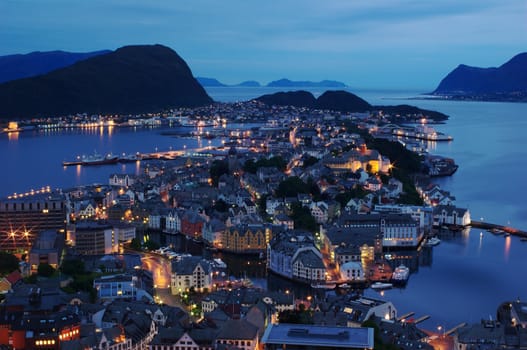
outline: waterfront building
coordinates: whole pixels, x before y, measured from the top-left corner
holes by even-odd
[[[117,238],[118,242],[120,243],[131,242],[132,239],[136,238],[136,227],[130,224],[121,221],[117,221],[115,222],[111,222],[114,231],[113,234],[115,238]]]
[[[383,204],[379,205],[375,205],[373,211],[375,213],[395,213],[410,214],[413,219],[419,223],[419,227],[425,232],[423,233],[428,233],[431,231],[433,223],[433,207],[429,206],[422,206],[399,204]]]
[[[223,233],[220,249],[228,252],[244,254],[262,253],[266,251],[268,243],[272,237],[272,231],[271,227],[261,224],[251,224],[245,225],[241,224],[229,227],[226,227]]]
[[[70,237],[73,245],[78,254],[93,255],[111,254],[118,251],[118,240],[114,233],[113,226],[109,224],[92,221],[82,222],[76,223],[73,231],[71,232]]]
[[[1,249],[5,251],[27,251],[32,245],[38,232],[45,230],[60,230],[64,231],[68,220],[68,206],[66,196],[60,191],[51,191],[49,187],[39,190],[21,194],[14,194],[0,200],[0,239],[2,243]]]
[[[221,243],[223,234],[226,228],[226,226],[224,222],[216,218],[212,218],[209,222],[205,223],[202,230],[202,237],[205,242],[210,246],[216,248],[221,247]]]
[[[326,271],[320,251],[315,246],[313,237],[310,233],[301,231],[290,231],[280,233],[271,240],[267,247],[268,254],[267,265],[268,269],[275,273],[290,279],[296,280],[309,283],[314,282],[326,281]]]
[[[32,247],[29,252],[29,261],[31,273],[37,273],[39,264],[48,264],[55,269],[57,269],[61,263],[62,251],[64,247],[64,234],[51,230],[47,230],[39,233],[34,245]]]
[[[352,327],[343,327],[297,324],[269,324],[261,340],[264,350],[303,349],[309,349],[316,350],[345,348],[343,349],[374,349],[374,328]]]
[[[354,282],[361,282],[366,280],[363,268],[361,262],[353,261],[348,262],[340,265],[339,267],[340,275],[340,279],[345,281]]]
[[[439,205],[434,208],[434,226],[450,225],[457,226],[465,227],[471,225],[471,219],[469,210],[464,208],[460,208],[450,205]]]
[[[207,221],[205,217],[197,211],[192,209],[190,209],[185,211],[181,218],[181,228],[180,232],[185,235],[189,237],[196,238],[196,239],[201,238],[203,226]]]
[[[479,324],[466,325],[458,329],[454,336],[454,343],[455,349],[464,350],[489,349],[521,349],[520,344],[521,344],[519,330],[502,324],[494,320],[481,320]],[[522,332],[522,338],[525,339],[527,332]]]
[[[366,321],[374,317],[378,317],[384,320],[391,321],[395,321],[397,317],[397,310],[392,302],[364,296],[359,296],[351,295],[340,295],[332,296],[322,299],[316,299],[312,307],[315,311],[313,316],[315,324],[338,325],[352,327],[360,327]]]
[[[419,223],[414,220],[410,214],[395,214],[391,213],[383,214],[352,214],[344,213],[339,219],[338,226],[350,228],[354,229],[359,228],[373,228],[378,230],[382,235],[383,239],[382,243],[383,247],[416,247],[422,239],[424,233],[421,229]]]
[[[129,187],[133,185],[136,181],[136,177],[132,175],[126,174],[111,174],[109,178],[109,185],[112,186],[125,187]]]
[[[333,263],[340,265],[346,264],[351,261],[360,262],[372,261],[382,253],[383,245],[383,238],[378,227],[372,227],[365,225],[357,227],[321,226],[320,237],[322,244],[328,251],[330,259]],[[359,215],[362,216],[369,216],[367,215]]]
[[[213,282],[213,270],[212,265],[209,261],[197,256],[189,256],[185,257],[182,257],[179,261],[173,260],[171,267],[171,292],[174,296],[188,291],[192,288],[198,291],[202,291],[205,289],[211,289]]]

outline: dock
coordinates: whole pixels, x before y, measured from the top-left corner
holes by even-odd
[[[414,323],[417,324],[426,320],[430,318],[430,315],[425,315],[415,320]]]
[[[487,230],[498,229],[503,231],[512,235],[518,236],[523,238],[527,238],[527,232],[512,227],[501,225],[495,224],[479,221],[471,221],[471,227],[484,229]]]
[[[445,332],[444,334],[448,336],[449,335],[450,335],[456,331],[460,328],[461,328],[467,325],[467,324],[468,323],[464,322],[456,326]]]
[[[416,313],[414,312],[409,312],[397,318],[397,321],[400,322],[407,319],[407,318],[412,316]]]

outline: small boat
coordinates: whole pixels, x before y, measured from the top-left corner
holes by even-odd
[[[320,282],[322,283],[313,282],[315,283],[311,283],[311,287],[317,289],[334,289],[336,286],[336,284],[332,283],[326,283]]]
[[[371,285],[371,288],[376,290],[389,289],[393,287],[393,284],[391,283],[376,282]]]
[[[520,241],[526,242],[527,241],[527,237],[522,237],[521,236]]]
[[[432,237],[428,239],[427,240],[425,243],[426,246],[435,246],[441,243],[441,240],[439,238],[435,237]]]
[[[497,228],[492,228],[488,230],[490,232],[496,235],[501,235],[505,233],[505,231],[501,229]]]

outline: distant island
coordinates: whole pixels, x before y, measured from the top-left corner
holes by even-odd
[[[310,92],[301,90],[299,91],[277,92],[278,93],[264,95],[254,99],[268,105],[287,106],[304,107],[308,108],[325,109],[353,113],[360,113],[377,111],[392,115],[396,115],[407,116],[411,115],[418,116],[426,116],[427,118],[436,122],[447,120],[448,116],[442,113],[419,108],[414,106],[406,105],[384,106],[374,106],[358,96],[352,93],[345,91],[327,91],[317,98]]]
[[[97,51],[84,53],[78,53],[62,51],[33,52],[26,54],[19,54],[0,56],[0,83],[25,78],[31,77],[47,73],[57,69],[69,66],[79,61],[100,55],[112,52],[108,50]]]
[[[223,83],[218,80],[214,78],[202,77],[196,77],[196,80],[204,87],[260,87],[261,85],[259,82],[251,80],[247,81],[244,81],[238,84],[230,85]]]
[[[527,102],[527,53],[522,53],[515,56],[507,62],[497,68],[483,68],[460,65],[451,72],[441,81],[439,85],[431,94],[442,98],[462,100],[501,101]]]
[[[324,80],[319,82],[307,81],[293,81],[286,78],[281,79],[269,82],[265,87],[280,88],[314,88],[318,87],[323,88],[347,88],[346,84],[338,81]],[[196,77],[199,83],[204,87],[259,87],[263,86],[258,82],[253,80],[246,81],[236,84],[231,85],[223,83],[218,80],[214,78],[202,77]]]
[[[265,86],[270,87],[288,87],[286,88],[295,87],[320,87],[341,88],[345,88],[347,84],[341,83],[343,82],[328,80],[324,80],[319,82],[305,81],[294,81],[287,79],[283,78],[269,83]]]
[[[199,83],[194,78],[190,69],[184,60],[173,49],[160,45],[123,46],[115,51],[86,59],[69,66],[38,76],[6,82],[0,85],[0,119],[26,118],[46,116],[55,116],[80,113],[109,113],[124,114],[154,112],[179,107],[195,107],[209,104],[213,102]]]

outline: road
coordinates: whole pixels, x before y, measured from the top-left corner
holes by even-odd
[[[142,264],[142,268],[151,272],[153,277],[154,289],[163,289],[170,288],[171,278],[171,261],[160,255],[151,253],[143,253],[141,258]]]

